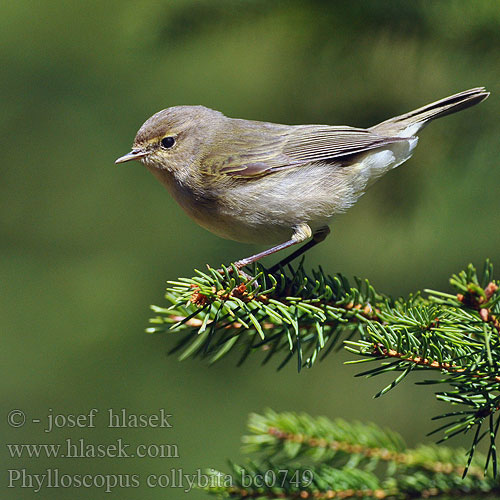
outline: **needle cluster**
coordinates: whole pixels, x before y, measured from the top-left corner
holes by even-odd
[[[443,441],[458,434],[472,431],[473,438],[464,475],[468,469],[478,443],[485,441],[489,450],[485,458],[485,469],[491,468],[495,476],[498,468],[495,442],[500,424],[500,294],[498,282],[493,279],[492,265],[487,261],[481,277],[472,265],[449,279],[455,293],[426,290],[408,297],[395,299],[377,292],[368,282],[357,279],[353,285],[343,275],[329,276],[320,269],[307,273],[301,263],[296,269],[289,266],[271,274],[260,266],[255,267],[252,279],[240,275],[234,267],[220,271],[210,268],[192,278],[183,278],[169,283],[165,296],[169,304],[165,307],[152,306],[155,314],[148,332],[175,335],[177,341],[170,352],[180,352],[180,359],[191,357],[208,358],[213,362],[233,351],[239,351],[239,363],[260,352],[264,363],[276,357],[280,357],[279,369],[295,358],[298,369],[312,366],[342,345],[359,358],[349,363],[373,363],[377,366],[357,375],[370,377],[389,373],[394,375],[393,381],[378,392],[377,397],[386,393],[414,372],[426,370],[430,378],[419,383],[444,388],[435,393],[436,397],[454,408],[434,418],[445,422],[430,433],[441,432]]]
[[[462,497],[475,498],[487,494],[491,495],[500,492],[500,482],[491,473],[484,475],[482,469],[474,466],[470,468],[467,477],[463,479],[464,468],[462,463],[466,450],[440,446],[419,446],[410,450],[398,433],[370,424],[350,423],[340,419],[314,418],[306,414],[280,413],[268,410],[262,415],[251,413],[248,424],[249,434],[243,437],[243,451],[253,456],[243,465],[230,463],[231,484],[223,485],[214,481],[207,491],[221,498],[248,499],[352,499],[404,499],[451,495],[455,498]],[[228,476],[212,470],[212,477]]]

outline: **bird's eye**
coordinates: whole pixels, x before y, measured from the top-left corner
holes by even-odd
[[[164,137],[161,141],[161,146],[166,149],[168,149],[172,147],[175,143],[175,138],[173,137],[167,136],[169,137]]]

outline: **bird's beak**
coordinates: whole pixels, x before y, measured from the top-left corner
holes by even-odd
[[[138,149],[133,149],[132,151],[123,156],[118,158],[115,162],[115,164],[125,163],[126,162],[143,158],[147,154],[144,150]]]

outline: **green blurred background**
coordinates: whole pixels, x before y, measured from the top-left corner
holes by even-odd
[[[482,105],[434,123],[423,133],[414,157],[374,186],[350,212],[335,222],[332,236],[307,256],[307,266],[322,264],[327,271],[367,277],[381,291],[398,296],[423,287],[448,288],[448,277],[471,261],[479,267],[488,256],[500,267],[500,168],[499,164],[500,64],[500,12],[498,1],[337,1],[178,1],[38,2],[21,0],[3,3],[0,30],[2,79],[0,212],[2,369],[2,432],[7,443],[60,443],[70,437],[96,443],[177,443],[179,459],[11,459],[2,444],[2,498],[96,499],[101,498],[184,498],[181,490],[146,487],[145,476],[182,468],[186,474],[211,465],[224,470],[226,457],[239,458],[239,441],[249,412],[269,407],[388,424],[415,445],[433,426],[429,418],[447,408],[435,402],[429,387],[419,388],[408,382],[381,399],[370,398],[386,381],[354,379],[357,368],[342,365],[346,355],[331,356],[313,369],[297,374],[294,362],[277,374],[277,361],[261,368],[258,354],[240,369],[231,356],[213,366],[197,361],[180,362],[166,354],[174,339],[144,334],[151,303],[161,304],[165,280],[192,274],[192,268],[229,262],[259,249],[219,239],[189,220],[157,181],[140,164],[113,165],[114,159],[128,151],[138,126],[155,111],[177,104],[205,104],[230,116],[287,123],[325,123],[367,126],[469,87],[484,85],[493,93]],[[99,489],[8,489],[5,469],[24,469],[31,475],[58,468],[61,474],[140,474],[141,488],[116,489],[108,495]],[[107,429],[104,418],[108,408],[125,408],[132,413],[155,413],[161,407],[173,415],[174,429]],[[77,414],[100,409],[95,429],[61,429],[44,434],[43,423],[50,407],[54,413]],[[24,410],[29,422],[20,429],[7,427],[5,415],[13,408]],[[206,498],[201,492],[191,492],[189,499]]]

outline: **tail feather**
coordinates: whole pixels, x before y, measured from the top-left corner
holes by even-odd
[[[394,117],[378,124],[370,128],[370,130],[380,135],[391,136],[409,137],[414,135],[425,125],[430,121],[437,118],[448,115],[475,105],[486,99],[490,94],[482,87],[477,87],[453,95],[434,102],[405,114]]]

